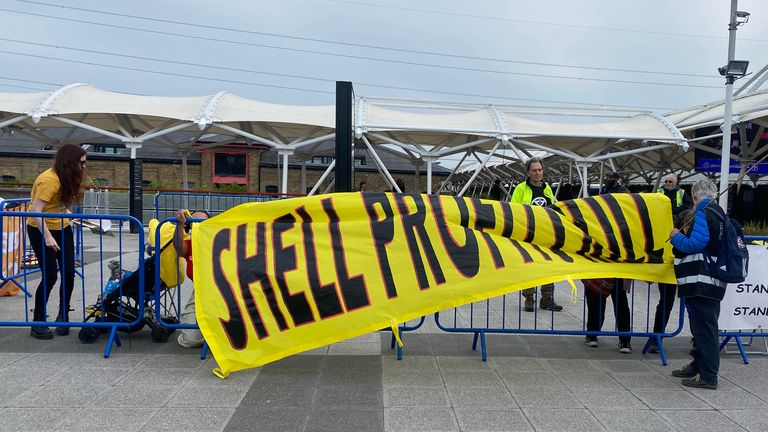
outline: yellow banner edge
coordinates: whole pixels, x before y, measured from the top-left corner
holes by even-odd
[[[275,355],[266,356],[253,363],[239,367],[224,368],[220,366],[213,369],[213,373],[220,378],[224,379],[234,372],[249,369],[256,368],[289,356],[358,336],[371,333],[388,327],[393,328],[392,324],[399,322],[405,322],[433,314],[437,312],[471,303],[485,300],[505,294],[509,294],[540,285],[578,279],[621,278],[634,280],[637,275],[624,272],[611,272],[609,276],[604,272],[592,272],[581,272],[538,279],[523,287],[512,285],[485,292],[481,295],[474,296],[468,301],[446,301],[428,309],[409,313],[396,317],[386,317],[380,322],[373,323],[369,325],[360,326],[348,331],[334,332],[333,336],[313,339],[311,343],[299,345],[295,348],[282,351]],[[673,272],[671,277],[665,277],[661,276],[642,280],[643,281],[677,284]],[[217,359],[218,344],[209,342],[208,345],[213,356]],[[641,264],[645,266],[652,265],[668,266],[672,264]],[[201,327],[204,337],[207,329]]]

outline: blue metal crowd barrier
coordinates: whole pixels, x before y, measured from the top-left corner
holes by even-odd
[[[749,361],[742,337],[747,337],[751,339],[758,337],[764,338],[768,337],[768,333],[765,332],[765,329],[757,328],[756,329],[731,331],[720,331],[719,335],[722,339],[720,346],[720,350],[723,350],[732,338],[737,345],[738,351],[744,364],[748,364]],[[745,236],[745,239],[748,243],[753,242],[768,242],[768,236]],[[763,264],[752,261],[752,266]],[[763,355],[768,355],[768,352],[762,352],[759,353]],[[764,342],[767,351],[768,351],[768,343]]]
[[[165,219],[174,216],[177,210],[181,208],[208,212],[212,216],[223,212],[231,208],[244,203],[270,201],[278,198],[272,196],[248,194],[224,194],[196,192],[156,192],[154,200],[155,214],[155,218],[159,220]]]
[[[144,277],[144,257],[140,252],[135,262],[137,267],[132,280],[136,284],[135,304],[122,302],[126,281],[119,272],[114,279],[106,278],[103,266],[104,260],[103,236],[108,233],[98,230],[97,238],[89,237],[88,241],[96,244],[99,256],[94,260],[98,268],[98,276],[86,276],[84,267],[71,269],[75,276],[71,300],[61,305],[59,310],[69,315],[69,319],[59,316],[53,321],[48,320],[48,309],[63,296],[61,274],[67,272],[66,268],[57,269],[53,290],[48,295],[52,298],[44,305],[43,320],[35,321],[29,310],[35,301],[24,295],[18,315],[5,315],[0,318],[0,327],[52,327],[57,330],[75,328],[80,328],[79,338],[84,341],[84,334],[98,337],[101,332],[109,333],[104,354],[105,358],[110,355],[113,344],[120,346],[121,342],[117,334],[118,330],[130,330],[139,325],[143,325],[145,304]],[[79,252],[75,255],[83,256],[83,243],[74,239],[83,237],[77,228],[86,225],[101,227],[103,221],[129,222],[141,226],[141,222],[129,216],[109,215],[95,215],[64,213],[43,213],[11,211],[1,211],[0,218],[22,218],[22,231],[26,233],[26,220],[30,217],[71,221],[73,248]],[[144,249],[144,230],[138,230],[135,246],[123,251],[123,231],[122,224],[117,224],[117,232],[110,234],[119,236],[116,266],[122,270],[126,253]],[[26,271],[14,277],[14,281],[28,292],[30,285],[39,283],[42,290],[46,290],[46,272],[38,271]],[[21,246],[25,251],[32,246],[28,235],[23,235]],[[47,254],[37,257],[41,269],[47,265]],[[66,238],[63,229],[58,244],[63,244]],[[68,261],[63,250],[61,262],[64,267]],[[46,246],[42,237],[39,249],[46,250]],[[80,310],[70,308],[75,305],[81,306]]]
[[[26,241],[26,217],[6,218],[11,221],[19,220],[19,223],[8,223],[21,232],[9,235],[4,230],[3,218],[0,218],[0,236],[3,242],[3,249],[0,253],[3,270],[0,274],[0,287],[8,282],[15,283],[28,297],[33,296],[26,288],[18,284],[18,280],[24,276],[39,272],[39,268],[35,262],[36,257]],[[24,212],[29,210],[30,197],[0,200],[0,211]],[[76,273],[81,273],[76,268],[85,264],[82,255],[82,224],[74,227]],[[7,268],[16,264],[17,271],[12,273],[6,273]],[[28,246],[26,248],[22,247],[16,252],[15,244]],[[10,254],[5,253],[6,249],[11,246],[14,252]],[[74,214],[81,214],[81,208],[77,205]],[[20,257],[20,262],[11,262],[16,260]]]
[[[32,273],[39,272],[37,265],[30,265],[33,256],[25,247],[26,243],[26,220],[19,212],[26,211],[30,198],[18,198],[16,199],[7,199],[0,201],[0,211],[16,213],[14,217],[0,217],[0,237],[2,244],[0,251],[0,288],[10,284],[15,284],[28,298],[33,296],[19,279]]]
[[[154,250],[152,254],[155,263],[154,280],[154,286],[160,288],[155,290],[154,297],[154,314],[160,324],[172,332],[176,330],[199,330],[197,323],[183,323],[181,318],[183,310],[186,304],[182,304],[182,284],[177,282],[175,286],[168,286],[161,280],[161,256],[164,245],[161,236],[163,227],[169,224],[174,225],[174,231],[178,222],[175,218],[168,218],[163,220],[158,224],[154,234]],[[181,281],[182,268],[177,265],[175,269],[177,281]],[[176,254],[176,264],[180,257],[171,243],[169,253]],[[201,352],[201,358],[205,358],[208,347],[204,346]],[[202,220],[189,218],[188,223],[202,222]],[[189,294],[194,296],[194,290]]]
[[[650,302],[652,285],[648,283],[648,297],[644,325],[645,331],[636,331],[634,306],[642,302],[635,302],[635,288],[632,289],[629,305],[630,317],[630,332],[610,331],[586,331],[587,313],[587,302],[583,296],[582,315],[580,322],[565,311],[557,312],[535,308],[533,312],[523,312],[522,292],[505,295],[455,308],[446,320],[446,313],[436,313],[434,317],[438,328],[448,333],[473,333],[472,349],[476,351],[478,339],[481,347],[481,354],[483,361],[487,360],[486,333],[556,335],[605,336],[622,336],[648,338],[642,352],[646,353],[653,342],[658,346],[660,358],[663,365],[667,364],[666,354],[663,345],[663,339],[676,336],[682,331],[684,323],[684,305],[681,299],[677,326],[674,330],[657,333],[652,330],[653,324],[651,309],[657,305]],[[570,326],[564,321],[571,321]]]
[[[408,332],[415,331],[422,327],[425,322],[425,317],[418,318],[419,319],[404,323],[398,324],[398,332],[402,342],[403,334],[404,332]],[[397,339],[395,334],[393,333],[391,338],[390,349],[396,349],[396,355],[398,360],[402,360],[403,354],[403,348],[397,343]]]
[[[163,243],[161,238],[164,225],[169,224],[176,226],[179,222],[174,218],[168,218],[159,222],[155,230],[153,259],[155,259],[154,286],[162,288],[155,290],[154,298],[154,315],[157,319],[158,323],[171,331],[180,330],[199,330],[197,323],[182,323],[182,313],[186,308],[186,302],[182,302],[182,284],[177,283],[175,287],[168,287],[161,279],[161,250]],[[419,319],[400,324],[398,329],[401,336],[404,332],[414,331],[420,328],[425,322],[425,316]],[[391,348],[396,348],[398,360],[402,359],[403,349],[396,342],[394,333],[392,337]],[[204,359],[209,348],[204,344],[201,351],[201,358]],[[178,273],[176,280],[180,280],[178,276],[183,271],[178,265],[174,270]],[[201,222],[201,219],[187,219],[189,223]],[[174,252],[178,261],[178,255],[174,247]]]

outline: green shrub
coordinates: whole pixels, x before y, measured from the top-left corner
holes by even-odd
[[[217,184],[216,189],[221,192],[228,193],[232,193],[247,192],[246,186],[235,183],[230,183],[228,184]]]
[[[752,220],[745,223],[742,227],[745,235],[762,236],[768,236],[768,224],[765,220],[759,221]]]

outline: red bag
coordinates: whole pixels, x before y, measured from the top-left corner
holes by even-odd
[[[587,290],[588,289],[594,293],[600,294],[604,297],[608,297],[612,291],[614,287],[616,279],[612,278],[605,279],[586,279],[582,280],[582,282]]]
[[[603,279],[584,279],[582,282],[586,288],[597,294],[601,294],[602,296],[607,298],[611,293],[614,288],[617,279],[613,278],[607,278]],[[619,279],[623,282],[622,287],[626,292],[630,292],[631,282],[629,279]]]

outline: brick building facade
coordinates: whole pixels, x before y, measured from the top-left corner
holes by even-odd
[[[218,185],[236,183],[249,192],[278,192],[281,184],[280,167],[277,163],[277,155],[264,147],[234,145],[214,148],[190,154],[187,164],[189,190],[215,190]],[[182,164],[180,156],[174,152],[144,148],[138,151],[142,161],[144,188],[182,189]],[[39,174],[52,165],[54,150],[34,150],[26,152],[0,152],[0,182],[31,184]],[[89,148],[87,174],[94,183],[100,187],[129,188],[129,161],[126,151],[113,154],[98,153]],[[301,163],[299,158],[289,157],[288,194],[305,194],[312,188],[325,171],[332,157],[305,157],[306,181],[305,187],[302,191]],[[355,190],[361,181],[365,181],[367,191],[385,191],[391,188],[379,173],[371,159],[356,155],[359,165],[355,169]],[[394,178],[402,179],[408,192],[416,191],[417,177],[412,163],[396,158],[383,156],[384,161]],[[450,172],[436,165],[433,174],[433,185],[436,189]],[[423,165],[418,180],[420,192],[426,192],[426,173]],[[322,193],[330,184],[333,178],[332,172],[318,190]]]

